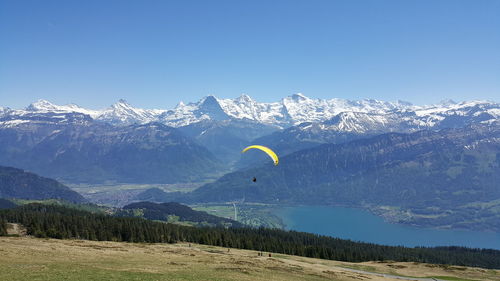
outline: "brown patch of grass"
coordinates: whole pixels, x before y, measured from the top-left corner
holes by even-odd
[[[0,280],[49,280],[53,281],[66,280],[142,280],[146,281],[161,280],[309,280],[338,280],[342,281],[363,280],[393,280],[387,278],[361,273],[351,272],[345,269],[350,267],[376,272],[409,276],[446,276],[474,280],[500,280],[499,271],[474,268],[429,265],[416,263],[379,262],[351,263],[323,260],[285,255],[259,256],[257,251],[231,249],[209,246],[183,243],[175,244],[145,244],[72,240],[41,239],[25,237],[1,237],[0,242]]]

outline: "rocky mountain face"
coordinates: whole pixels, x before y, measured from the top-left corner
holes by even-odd
[[[0,198],[17,199],[42,200],[47,199],[60,199],[75,203],[82,203],[86,201],[81,195],[55,180],[38,176],[38,175],[14,168],[0,166]],[[5,201],[1,202],[5,205]]]

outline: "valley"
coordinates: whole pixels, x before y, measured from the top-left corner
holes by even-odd
[[[98,184],[94,185],[82,184],[67,184],[71,189],[79,193],[91,202],[111,207],[121,207],[133,202],[148,200],[148,198],[141,198],[140,195],[147,190],[152,189],[160,190],[164,192],[191,192],[207,182],[193,182],[191,183],[161,184]]]

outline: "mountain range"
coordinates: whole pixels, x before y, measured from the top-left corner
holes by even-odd
[[[486,102],[464,102],[459,104],[448,102],[442,106],[414,107],[401,108],[384,112],[364,112],[348,111],[342,112],[327,120],[319,122],[306,122],[257,138],[253,142],[272,147],[279,155],[285,155],[297,151],[326,143],[341,143],[357,139],[366,138],[390,132],[409,133],[425,130],[438,130],[452,128],[463,128],[472,124],[490,124],[499,122],[500,110],[499,104]],[[255,164],[256,160],[263,162],[264,156],[256,154],[255,157],[248,157],[239,163],[239,167],[247,167]]]
[[[444,101],[436,105],[416,106],[404,101],[388,102],[369,99],[354,101],[336,98],[327,100],[323,99],[313,99],[299,93],[284,98],[277,102],[261,103],[244,94],[234,99],[221,99],[214,96],[206,96],[199,101],[186,104],[181,101],[174,109],[145,109],[135,108],[122,99],[108,108],[103,110],[86,109],[74,104],[62,105],[56,105],[44,100],[40,100],[31,104],[24,109],[12,109],[5,107],[0,107],[1,126],[12,126],[18,123],[15,116],[32,115],[75,113],[85,114],[95,120],[118,125],[142,124],[152,122],[157,122],[174,127],[180,127],[206,120],[220,121],[233,119],[252,120],[256,122],[281,128],[286,128],[308,122],[316,123],[331,120],[336,124],[337,130],[348,132],[358,132],[373,131],[375,125],[379,130],[397,123],[417,129],[444,127],[449,127],[455,118],[461,119],[465,116],[486,121],[500,117],[500,107],[498,103],[486,101],[473,101],[457,103],[452,101]]]
[[[457,103],[450,101],[445,101],[437,105],[417,106],[402,101],[388,102],[367,99],[358,101],[339,99],[311,99],[299,93],[271,103],[258,103],[246,94],[234,99],[220,99],[213,96],[204,97],[199,101],[185,104],[181,102],[173,109],[142,109],[133,107],[124,100],[120,100],[115,104],[104,110],[85,109],[74,104],[60,106],[41,99],[23,109],[0,108],[0,130],[11,129],[15,131],[25,131],[27,127],[38,127],[36,131],[46,131],[37,136],[31,136],[33,144],[39,142],[59,125],[78,126],[90,123],[120,127],[134,126],[155,123],[176,128],[194,142],[208,149],[227,169],[248,167],[264,159],[259,155],[248,154],[243,160],[239,152],[246,144],[257,143],[271,147],[279,154],[283,155],[325,143],[339,143],[389,132],[409,133],[427,129],[459,128],[472,124],[497,122],[500,115],[500,104],[486,101],[473,101]],[[6,164],[10,162],[0,162]]]

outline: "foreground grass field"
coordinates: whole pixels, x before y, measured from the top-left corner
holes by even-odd
[[[4,281],[31,280],[49,280],[53,281],[66,280],[214,280],[397,280],[394,278],[374,275],[369,272],[416,277],[433,277],[445,280],[500,280],[500,271],[475,268],[409,263],[382,263],[378,262],[348,263],[282,255],[260,256],[254,251],[230,249],[193,244],[148,244],[45,239],[22,237],[0,237],[0,280]],[[354,272],[353,269],[368,272]]]

